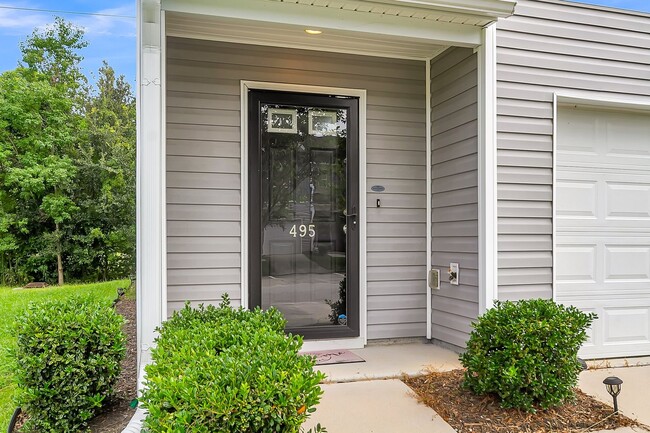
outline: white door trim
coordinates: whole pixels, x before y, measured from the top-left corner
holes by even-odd
[[[246,307],[249,301],[248,290],[250,282],[248,278],[249,265],[248,244],[249,239],[248,226],[249,217],[248,210],[248,113],[248,99],[247,95],[249,90],[267,90],[347,96],[359,98],[359,225],[359,301],[360,337],[324,340],[307,340],[303,345],[303,350],[321,350],[363,348],[367,342],[367,273],[366,208],[366,106],[367,94],[366,90],[343,88],[250,81],[242,80],[240,84],[241,112],[241,299],[242,305]]]
[[[433,165],[432,156],[432,111],[431,74],[431,64],[433,57],[426,61],[425,69],[426,89],[426,104],[425,108],[426,116],[426,161],[425,165],[426,173],[426,267],[425,281],[426,299],[427,304],[426,309],[427,318],[426,333],[426,338],[430,341],[432,338],[433,323],[432,316],[433,312],[432,303],[433,297],[432,290],[429,285],[429,275],[432,268],[432,226],[433,222],[432,213],[432,169]]]

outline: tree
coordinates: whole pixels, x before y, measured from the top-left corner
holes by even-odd
[[[82,58],[78,51],[86,46],[82,30],[57,17],[54,24],[41,31],[35,31],[21,46],[23,58],[18,69],[0,74],[0,271],[3,283],[18,283],[33,279],[63,283],[65,274],[67,279],[90,280],[124,277],[133,272],[135,260],[135,103],[129,84],[106,63],[99,70],[96,91],[90,88],[79,67]]]
[[[23,54],[21,66],[32,73],[48,80],[52,86],[63,88],[67,92],[75,94],[87,81],[79,68],[79,64],[83,57],[77,52],[89,44],[83,39],[84,33],[82,29],[67,22],[58,16],[53,25],[49,26],[43,30],[35,30],[27,40],[19,45]]]
[[[1,237],[0,244],[5,251],[16,250],[17,241],[30,241],[31,246],[38,246],[40,250],[36,251],[29,247],[22,247],[34,255],[33,259],[49,256],[53,253],[57,261],[58,282],[63,285],[63,258],[61,225],[70,220],[77,207],[71,198],[75,179],[76,169],[70,156],[78,138],[81,120],[80,116],[74,113],[72,100],[59,88],[51,86],[45,79],[32,79],[29,69],[19,68],[0,75],[0,185],[3,191],[0,215]]]
[[[81,208],[75,224],[76,230],[72,255],[75,259],[76,273],[80,274],[95,269],[97,278],[105,279],[132,273],[135,259],[135,136],[135,101],[129,85],[123,76],[116,77],[113,69],[105,62],[99,71],[96,94],[88,96],[85,108],[85,117],[88,129],[87,141],[82,148],[77,160],[78,176],[75,200]]]
[[[82,82],[78,66],[81,57],[73,51],[84,46],[81,30],[58,18],[54,25],[42,32],[35,31],[21,47],[24,63],[14,71],[7,72],[0,77],[0,167],[0,182],[3,192],[0,224],[2,228],[0,244],[4,251],[16,251],[22,242],[22,248],[27,258],[46,275],[48,257],[56,256],[58,284],[64,283],[62,225],[71,220],[77,207],[71,197],[76,171],[71,155],[78,144],[82,121],[78,108],[78,91]]]

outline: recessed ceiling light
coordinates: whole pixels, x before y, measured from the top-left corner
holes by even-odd
[[[309,29],[305,29],[305,32],[310,35],[318,35],[322,34],[322,32],[321,30]]]

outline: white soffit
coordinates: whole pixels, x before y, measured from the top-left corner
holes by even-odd
[[[166,22],[167,26],[167,36],[250,44],[267,46],[286,47],[311,50],[346,53],[352,53],[372,56],[420,60],[435,57],[446,49],[447,45],[432,44],[431,41],[418,39],[383,35],[378,34],[319,28],[324,32],[319,35],[308,35],[305,31],[305,26],[292,25],[180,13],[168,13]]]
[[[344,38],[373,39],[381,43],[390,39],[401,45],[409,45],[408,38],[415,47],[422,42],[430,45],[476,47],[480,45],[482,28],[498,19],[512,14],[516,2],[504,0],[284,0],[162,0],[162,8],[169,14],[191,14],[191,17],[179,15],[168,34],[179,35],[181,29],[186,32],[185,37],[209,37],[221,39],[229,34],[215,27],[225,20],[243,20],[257,28],[275,32],[268,36],[259,32],[256,43],[273,44],[275,37],[282,37],[284,43],[291,43],[272,25],[280,24],[291,28],[317,28]],[[317,43],[300,40],[308,45]],[[237,32],[237,25],[230,29]],[[192,32],[194,23],[198,28]],[[248,38],[252,37],[249,33],[244,36]]]

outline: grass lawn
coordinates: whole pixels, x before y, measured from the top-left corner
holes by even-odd
[[[14,398],[15,390],[12,362],[7,349],[15,347],[15,336],[12,329],[16,315],[27,307],[30,302],[43,302],[47,300],[62,299],[75,295],[89,295],[109,303],[117,297],[117,287],[128,287],[130,280],[119,280],[107,282],[79,285],[68,285],[61,287],[54,286],[42,289],[34,289],[14,290],[9,287],[0,287],[0,431],[5,431],[15,407]]]

